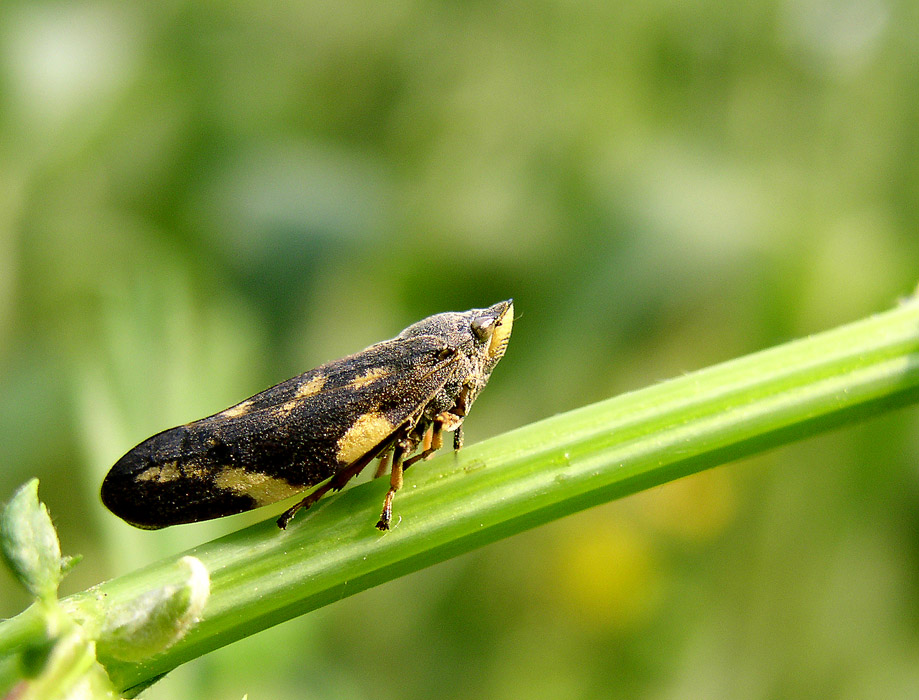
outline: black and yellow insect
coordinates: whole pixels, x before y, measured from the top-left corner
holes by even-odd
[[[212,416],[158,433],[133,448],[116,463],[102,483],[102,501],[112,512],[136,527],[151,529],[221,517],[274,503],[311,487],[320,485],[280,517],[277,524],[284,529],[295,513],[315,502],[330,489],[339,490],[375,458],[381,458],[377,476],[382,476],[391,460],[391,482],[377,528],[389,529],[394,494],[402,486],[402,470],[442,447],[442,431],[454,431],[454,450],[462,446],[461,426],[468,410],[506,350],[513,323],[513,302],[505,301],[484,309],[436,314],[411,325],[393,339],[377,343],[356,354],[326,364],[270,388]]]

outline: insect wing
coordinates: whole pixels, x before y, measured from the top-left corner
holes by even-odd
[[[388,445],[399,427],[416,418],[425,405],[456,373],[454,357],[441,358],[444,340],[432,335],[382,342],[352,356],[335,361],[270,388],[218,414],[156,434],[130,451],[113,467],[103,483],[102,496],[107,507],[118,516],[139,527],[151,529],[234,514],[279,501],[316,484]]]

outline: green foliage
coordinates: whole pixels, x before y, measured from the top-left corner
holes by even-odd
[[[3,652],[0,668],[0,692],[12,691],[20,700],[47,700],[51,698],[82,698],[96,700],[119,697],[103,667],[97,661],[97,648],[104,657],[133,661],[145,660],[163,651],[182,638],[197,621],[207,601],[210,584],[207,571],[196,558],[185,556],[161,574],[161,578],[179,578],[177,583],[159,586],[105,605],[97,595],[89,595],[77,622],[57,601],[57,589],[60,581],[78,559],[61,556],[59,541],[46,507],[38,498],[38,480],[34,479],[19,488],[0,515],[0,536],[5,560],[19,581],[38,601],[18,618],[0,628],[0,648]]]
[[[228,3],[2,0],[0,15],[0,500],[37,474],[65,550],[86,555],[59,588],[63,597],[268,518],[260,513],[157,532],[136,532],[106,512],[98,498],[102,476],[127,449],[155,432],[212,413],[272,384],[380,340],[422,316],[514,296],[520,316],[507,355],[466,424],[469,447],[508,430],[884,310],[916,284],[919,241],[919,104],[915,91],[919,20],[914,4],[823,0],[673,3],[542,0],[451,3],[355,0]],[[759,453],[739,468],[711,470],[547,525],[344,600],[185,664],[147,692],[149,700],[299,697],[374,700],[559,698],[877,698],[905,697],[919,687],[919,554],[915,536],[919,506],[919,418],[903,411],[786,448]],[[0,571],[0,618],[12,617],[32,601],[26,589]],[[405,493],[424,472],[411,468]]]
[[[0,515],[0,541],[5,561],[14,575],[37,602],[22,615],[28,620],[25,628],[4,636],[2,644],[5,649],[0,666],[0,692],[9,692],[20,700],[47,700],[51,698],[77,698],[89,700],[102,700],[118,697],[110,680],[96,660],[95,645],[87,630],[76,624],[58,605],[57,590],[62,578],[77,563],[78,558],[62,557],[58,537],[46,507],[38,498],[38,479],[32,479],[17,490]]]
[[[382,484],[366,484],[319,502],[286,531],[279,531],[271,520],[195,548],[193,555],[171,559],[102,584],[64,601],[64,606],[83,632],[98,641],[99,659],[118,688],[133,695],[183,662],[265,628],[396,577],[579,510],[919,399],[919,301],[912,299],[888,313],[545,420],[479,444],[456,455],[443,455],[414,470],[412,487],[397,501],[404,525],[384,534],[371,527]],[[16,494],[3,516],[21,518],[25,532],[41,532],[37,539],[18,536],[19,550],[33,552],[17,565],[29,581],[59,577],[60,555],[56,535],[32,481]],[[35,682],[97,668],[86,639],[68,617],[67,634],[55,636]],[[0,649],[12,649],[30,622],[28,612],[0,627]],[[55,590],[32,584],[50,602]],[[28,648],[36,650],[43,640],[35,639]]]
[[[55,598],[61,578],[78,562],[73,558],[62,559],[58,538],[47,509],[38,499],[38,479],[32,479],[17,491],[3,510],[0,520],[0,541],[4,558],[16,577],[32,596],[47,604]]]

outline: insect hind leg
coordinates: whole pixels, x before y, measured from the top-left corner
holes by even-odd
[[[327,492],[332,488],[332,478],[314,490],[307,496],[283,513],[277,520],[277,525],[280,529],[285,530],[287,526],[296,513],[301,509],[307,509]]]
[[[330,490],[338,491],[344,488],[348,481],[360,473],[377,454],[372,452],[357,460],[346,468],[338,472],[311,492],[307,496],[283,513],[277,520],[277,524],[280,529],[285,529],[296,513],[302,509],[307,509]]]

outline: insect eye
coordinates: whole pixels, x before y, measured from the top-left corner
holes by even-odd
[[[478,340],[483,342],[490,337],[494,329],[494,319],[480,317],[474,319],[471,323],[471,329]]]

